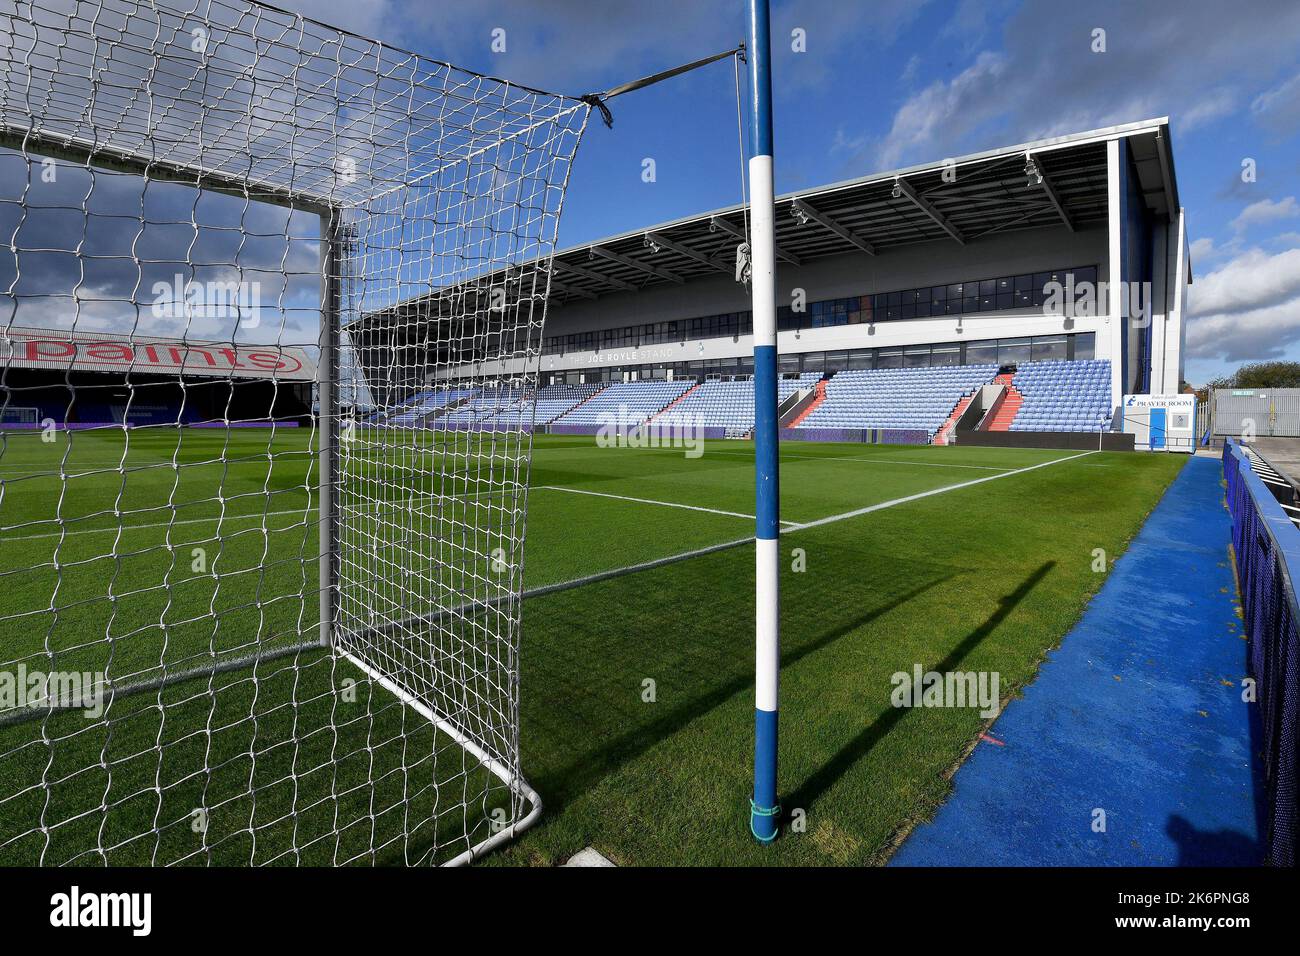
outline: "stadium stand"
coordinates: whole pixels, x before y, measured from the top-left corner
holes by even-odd
[[[638,381],[614,383],[557,419],[555,423],[567,425],[601,425],[611,421],[632,425],[640,425],[681,397],[696,384],[692,379],[668,381]]]
[[[994,364],[907,369],[848,370],[836,373],[825,385],[826,398],[797,427],[812,428],[912,429],[925,431],[931,439],[945,423],[961,399],[992,379],[998,368]]]
[[[445,414],[427,423],[432,427],[466,428],[483,424],[499,415],[506,414],[518,417],[525,405],[525,393],[523,389],[510,387],[485,388]]]
[[[603,388],[602,384],[545,386],[538,391],[535,407],[531,412],[527,404],[521,402],[496,415],[483,419],[482,424],[504,429],[513,429],[530,423],[535,426],[546,425],[559,418],[590,398]]]
[[[1113,409],[1111,405],[1111,368],[1108,360],[1052,360],[1019,365],[1012,382],[1015,389],[1024,399],[1008,429],[1012,431],[1093,432],[1109,427]]]
[[[374,418],[383,420],[384,424],[400,427],[410,427],[420,424],[427,417],[451,405],[472,397],[476,390],[431,390],[419,393],[405,404],[389,413],[376,412]]]
[[[651,420],[656,425],[720,427],[732,432],[747,433],[753,430],[755,422],[753,377],[726,380],[707,380],[688,392],[674,405]],[[806,372],[795,378],[778,379],[778,402],[782,402],[801,388],[812,388],[821,377],[821,372]]]

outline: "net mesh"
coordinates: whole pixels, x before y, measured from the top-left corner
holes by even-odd
[[[11,246],[0,266],[0,863],[82,864],[463,863],[526,824],[540,806],[519,772],[519,650],[524,531],[535,380],[554,241],[571,163],[587,121],[587,104],[465,71],[245,0],[0,0],[0,230]],[[527,371],[503,380],[492,371],[513,358]]]

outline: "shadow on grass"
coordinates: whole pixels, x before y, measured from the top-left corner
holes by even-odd
[[[789,806],[809,808],[855,764],[861,759],[901,721],[911,712],[911,708],[895,707],[877,718],[782,802]],[[964,638],[937,665],[926,669],[944,673],[956,669],[965,657],[999,626],[1056,565],[1056,561],[1047,561],[1032,573],[1015,591],[1001,599],[997,608],[983,623]]]
[[[754,677],[751,669],[718,683],[707,692],[692,697],[648,723],[628,730],[593,752],[584,752],[580,758],[552,771],[539,775],[535,781],[550,811],[559,811],[573,799],[651,748],[740,693],[753,687]],[[789,648],[782,654],[781,667],[789,667],[811,654],[825,648],[876,619],[893,611],[949,580],[954,575],[945,574],[915,587],[800,644]]]

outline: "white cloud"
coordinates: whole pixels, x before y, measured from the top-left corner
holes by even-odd
[[[1287,354],[1287,347],[1300,341],[1300,297],[1279,303],[1234,314],[1216,314],[1195,318],[1188,325],[1187,344],[1189,357],[1216,358],[1231,362],[1254,361],[1280,357]]]
[[[1258,248],[1252,248],[1233,259],[1220,268],[1197,279],[1189,290],[1189,312],[1195,316],[1238,313],[1272,306],[1300,295],[1300,248],[1293,248],[1273,255]]]
[[[1229,223],[1236,232],[1243,232],[1252,227],[1300,216],[1300,206],[1293,195],[1276,202],[1270,199],[1264,199],[1249,205]]]
[[[1300,123],[1300,73],[1278,86],[1261,94],[1251,103],[1251,112],[1260,122],[1287,130],[1294,130]]]
[[[1214,239],[1209,237],[1201,237],[1190,244],[1190,254],[1194,263],[1203,261],[1214,258],[1218,253]]]
[[[936,81],[912,97],[897,111],[891,128],[880,150],[879,168],[887,169],[899,166],[904,156],[923,149],[929,143],[952,138],[956,134],[968,132],[1000,111],[1002,105],[981,96],[984,89],[999,82],[1007,67],[1005,57],[988,51],[979,54],[974,63],[948,83]]]
[[[1236,106],[1236,94],[1230,89],[1222,88],[1208,93],[1190,106],[1180,117],[1180,130],[1189,131],[1199,126],[1205,125],[1232,113]]]
[[[1005,22],[1000,46],[989,45],[955,76],[918,90],[897,109],[890,132],[879,146],[879,168],[966,152],[973,149],[1169,114],[1176,134],[1232,116],[1245,91],[1273,81],[1276,63],[1295,61],[1294,37],[1300,33],[1300,4],[1278,5],[1267,0],[1236,0],[1228,11],[1219,0],[1188,0],[1168,6],[1101,0],[1088,4],[1024,4]],[[1289,83],[1254,101],[1257,116],[1275,118],[1292,93]],[[1106,53],[1091,52],[1091,31],[1101,25],[1108,31]],[[1197,50],[1195,57],[1178,55],[1178,50]],[[1223,86],[1223,77],[1232,77],[1232,86]]]
[[[370,38],[393,41],[397,40],[400,47],[405,36],[400,29],[394,29],[385,36],[385,27],[389,17],[396,12],[391,0],[283,0],[282,7],[311,19]],[[404,43],[408,48],[412,43]]]

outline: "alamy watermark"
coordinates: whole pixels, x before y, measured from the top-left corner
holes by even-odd
[[[598,430],[596,434],[596,444],[603,448],[679,448],[684,450],[686,458],[700,458],[703,453],[704,427],[695,416],[671,416],[664,422],[646,422],[643,415],[631,413],[626,405],[619,405],[616,410],[602,414],[598,419]]]
[[[980,715],[986,718],[996,717],[1000,710],[1000,677],[999,672],[925,671],[919,663],[914,665],[912,672],[900,671],[891,675],[891,704],[895,707],[940,708],[979,708]]]
[[[259,282],[223,281],[197,282],[176,274],[171,281],[156,281],[151,288],[153,293],[152,314],[156,319],[189,320],[195,318],[224,319],[238,319],[243,328],[256,328],[260,321],[261,295]]]
[[[25,664],[18,664],[15,671],[0,671],[0,716],[27,709],[82,710],[86,719],[97,719],[103,715],[106,678],[102,672],[56,671],[48,672],[28,669]]]
[[[1073,273],[1066,273],[1064,282],[1054,280],[1043,284],[1044,299],[1042,307],[1044,314],[1064,316],[1068,318],[1085,318],[1096,317],[1105,313],[1102,304],[1106,302],[1112,288],[1119,290],[1122,314],[1134,320],[1134,327],[1144,328],[1150,323],[1152,315],[1152,283],[1139,281],[1110,283],[1104,281],[1076,280]]]

